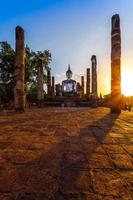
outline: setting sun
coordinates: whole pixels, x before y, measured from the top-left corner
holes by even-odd
[[[124,94],[126,96],[133,96],[133,71],[131,70],[127,71],[126,71],[122,73],[122,80],[121,84],[122,90],[122,94]]]

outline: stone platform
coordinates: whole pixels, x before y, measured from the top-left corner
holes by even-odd
[[[89,107],[93,106],[94,103],[93,100],[89,99],[85,97],[81,98],[77,96],[60,96],[62,97],[54,96],[56,97],[51,98],[53,97],[50,97],[46,99],[43,100],[45,101],[40,102],[43,108],[44,107]]]
[[[109,109],[103,108],[92,109],[80,108],[47,108],[42,109],[32,109],[23,114],[9,114],[0,116],[0,200],[133,200],[133,113],[127,112],[126,111],[119,115],[109,113]]]

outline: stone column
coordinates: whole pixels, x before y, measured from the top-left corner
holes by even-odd
[[[47,92],[48,96],[51,96],[51,70],[48,70],[47,75]]]
[[[52,96],[55,96],[55,79],[53,75],[52,78]]]
[[[81,86],[79,82],[78,81],[76,87],[78,96],[81,96]]]
[[[61,85],[60,84],[56,84],[56,96],[61,96]]]
[[[118,16],[117,14],[112,17],[112,24],[111,41],[111,112],[114,113],[120,113],[121,111],[122,100],[121,95],[121,34],[120,25],[120,21],[119,14]]]
[[[84,76],[81,76],[81,96],[84,97]]]
[[[17,26],[16,29],[16,47],[15,64],[15,71],[14,76],[15,74],[14,81],[14,107],[16,111],[24,111],[25,109],[25,54],[24,37],[24,31],[21,27]]]
[[[56,96],[58,96],[58,84],[55,85]]]
[[[44,93],[43,89],[44,79],[43,64],[43,63],[41,59],[38,61],[38,91],[37,98],[38,96],[39,105],[44,99]]]
[[[98,96],[97,91],[97,60],[95,55],[93,55],[91,59],[92,65],[92,94],[95,100],[96,99],[97,99]]]
[[[87,68],[87,72],[86,81],[86,96],[89,97],[90,95],[90,68]]]

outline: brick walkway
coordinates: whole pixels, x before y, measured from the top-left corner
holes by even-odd
[[[109,114],[109,110],[104,108],[92,109],[36,109],[28,111],[24,114],[2,115],[0,117],[0,200],[133,200],[133,113],[125,112],[118,116],[118,115]]]

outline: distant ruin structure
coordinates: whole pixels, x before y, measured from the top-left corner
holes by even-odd
[[[44,91],[43,87],[44,81],[44,76],[43,67],[43,63],[41,59],[39,59],[38,64],[38,85],[37,83],[38,87],[37,92],[37,96],[39,103],[43,101],[44,99]]]
[[[87,68],[86,77],[86,97],[90,97],[90,68]]]
[[[51,70],[50,68],[47,72],[47,93],[48,97],[52,95],[52,91],[51,82]]]
[[[117,14],[112,17],[112,24],[111,41],[111,112],[114,113],[120,113],[121,111],[122,102],[121,93],[121,36],[120,23],[120,19],[118,14]]]
[[[81,76],[81,97],[84,97],[84,76]]]
[[[52,95],[54,98],[55,94],[55,79],[53,75],[52,77]]]
[[[19,26],[17,26],[16,29],[16,43],[15,66],[15,70],[14,76],[15,74],[14,81],[14,107],[16,111],[24,111],[25,109],[25,53],[24,36],[24,30]]]
[[[62,85],[61,87],[60,83],[59,83],[55,85],[56,91],[56,96],[58,97],[62,96],[62,91],[61,93]]]

